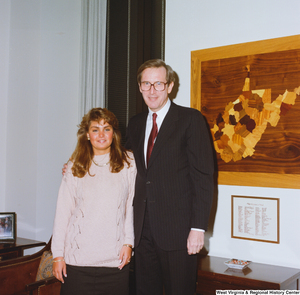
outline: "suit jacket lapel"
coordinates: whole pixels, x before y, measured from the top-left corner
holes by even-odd
[[[171,103],[170,109],[166,115],[158,133],[153,149],[151,156],[149,160],[148,167],[149,168],[154,160],[160,152],[161,148],[169,138],[171,135],[175,127],[175,121],[179,120],[178,119],[178,109],[177,109],[175,104]]]
[[[136,127],[136,133],[137,134],[133,135],[137,137],[137,146],[135,162],[139,161],[141,166],[145,171],[146,169],[144,152],[144,148],[145,132],[146,124],[148,113],[149,112],[144,112],[146,113],[143,113]]]

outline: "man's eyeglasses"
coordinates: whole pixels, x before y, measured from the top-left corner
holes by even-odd
[[[168,83],[163,82],[159,81],[152,83],[151,83],[148,81],[142,81],[140,85],[140,89],[143,91],[149,91],[151,88],[152,85],[156,91],[164,91],[166,87],[166,86]]]

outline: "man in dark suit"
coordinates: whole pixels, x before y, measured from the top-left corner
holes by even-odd
[[[133,151],[135,158],[137,170],[134,204],[135,252],[136,272],[137,295],[162,295],[164,289],[166,295],[191,295],[195,293],[196,278],[197,256],[204,244],[204,231],[207,229],[213,194],[213,175],[214,169],[212,148],[208,130],[204,118],[198,110],[179,106],[170,101],[168,97],[174,85],[175,77],[173,70],[161,60],[151,60],[146,62],[139,68],[137,77],[140,90],[144,100],[148,107],[148,111],[134,116],[130,121],[128,126],[126,147]],[[154,147],[148,147],[148,137],[154,139]],[[152,150],[151,155],[147,155],[149,149]]]

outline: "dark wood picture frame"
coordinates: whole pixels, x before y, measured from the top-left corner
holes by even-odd
[[[14,212],[0,212],[0,243],[5,242],[10,242],[14,243],[16,240],[16,213]]]
[[[239,44],[213,48],[193,51],[191,53],[191,107],[198,109],[206,116],[207,111],[207,105],[203,102],[201,102],[201,94],[202,96],[201,87],[203,75],[201,68],[202,62],[249,56],[287,51],[300,49],[300,35],[279,38]],[[269,171],[259,172],[254,172],[246,169],[242,170],[230,168],[232,170],[219,169],[218,178],[218,183],[228,185],[236,185],[262,187],[291,188],[300,189],[300,173],[286,173],[284,170],[277,173],[278,172],[270,167]],[[299,139],[297,136],[297,141],[293,146],[299,151]],[[291,163],[292,159],[287,159],[286,168]],[[295,125],[293,129],[298,130],[297,125]],[[299,106],[299,97],[296,101]],[[215,119],[219,113],[215,113]],[[213,123],[208,120],[209,124]],[[296,161],[292,163],[295,165]]]

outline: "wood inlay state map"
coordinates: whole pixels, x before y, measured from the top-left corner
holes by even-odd
[[[270,39],[191,51],[191,107],[200,110],[206,119],[210,131],[212,135],[212,144],[215,150],[215,165],[218,184],[227,185],[238,185],[260,187],[271,187],[300,189],[300,80],[300,35]]]
[[[218,171],[234,172],[290,174],[300,175],[300,97],[300,49],[283,51],[209,60],[201,61],[201,112],[206,118],[210,128],[218,165]]]
[[[286,115],[295,103],[297,97],[300,93],[300,86],[295,88],[293,92],[287,90],[282,94],[280,94],[272,103],[271,98],[271,89],[250,90],[250,80],[249,74],[245,81],[242,93],[236,100],[227,104],[223,113],[219,113],[211,130],[213,136],[215,151],[220,154],[221,159],[226,163],[233,161],[235,162],[247,157],[251,157],[255,152],[255,146],[260,140],[268,125],[276,127],[281,117]],[[250,65],[247,65],[248,75],[250,72]]]

